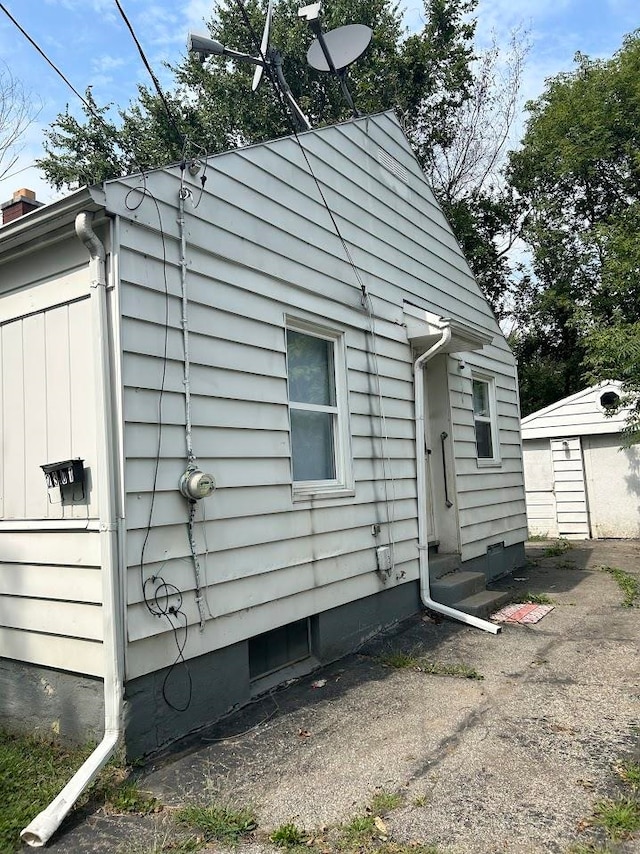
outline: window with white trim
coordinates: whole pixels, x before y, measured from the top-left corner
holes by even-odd
[[[286,332],[286,340],[292,471],[295,494],[310,494],[318,492],[335,492],[351,488],[352,484],[348,420],[344,339],[342,334],[300,322],[288,321]]]
[[[477,456],[478,461],[491,462],[499,462],[499,451],[495,396],[495,385],[492,379],[473,376],[472,380],[473,410]]]

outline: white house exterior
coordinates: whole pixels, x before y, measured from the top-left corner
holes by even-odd
[[[608,383],[591,387],[559,401],[522,419],[522,431],[528,523],[530,534],[571,539],[600,538],[635,538],[640,536],[640,456],[637,446],[622,449],[622,432],[626,415],[625,409],[616,414],[607,414],[607,410],[622,394],[619,383]]]
[[[463,568],[492,578],[522,563],[526,524],[515,361],[475,281],[393,114],[384,114],[211,157],[195,176],[177,165],[83,189],[0,228],[0,420],[2,432],[0,515],[0,718],[83,736],[102,727],[104,674],[121,674],[128,753],[141,755],[219,717],[278,679],[343,654],[372,632],[418,609],[420,602],[419,522],[424,526],[432,554],[455,556]],[[216,478],[216,492],[191,505],[177,487],[189,463]],[[48,487],[41,465],[81,459],[86,483]],[[416,421],[414,363],[421,352],[429,357],[419,375],[425,404]],[[427,504],[419,512],[417,467],[424,461]],[[416,423],[430,453],[416,450]],[[345,242],[338,236],[315,179]]]

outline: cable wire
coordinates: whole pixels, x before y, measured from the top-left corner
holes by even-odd
[[[71,90],[83,103],[87,108],[91,114],[98,118],[91,106],[87,101],[75,88],[63,73],[49,58],[34,40],[9,11],[3,3],[0,3],[0,8],[20,31],[42,57],[61,78]]]
[[[156,90],[161,100],[170,122],[179,139],[184,141],[184,135],[180,130],[163,92],[159,82],[151,66],[137,37],[133,27],[122,6],[119,0],[114,0],[116,6],[127,27],[138,50],[140,56],[154,84]]]

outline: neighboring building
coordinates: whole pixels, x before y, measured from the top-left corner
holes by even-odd
[[[373,632],[415,611],[429,591],[428,562],[462,566],[463,592],[451,593],[450,578],[431,584],[431,593],[472,613],[491,603],[472,583],[506,573],[523,562],[526,519],[514,359],[393,114],[383,114],[279,140],[86,188],[0,227],[0,320],[2,452],[0,510],[0,719],[80,737],[102,728],[102,687],[114,699],[113,728],[123,707],[128,753],[146,754],[234,709],[277,682],[344,654]],[[215,476],[217,491],[191,504],[177,489],[187,469],[191,488],[207,492],[210,483],[191,469]],[[425,353],[425,372],[413,363]]]
[[[610,411],[621,398],[619,383],[606,383],[583,390],[522,419],[522,431],[528,523],[530,535],[575,539],[598,538],[635,538],[640,536],[640,454],[637,447],[622,448],[622,432],[627,412],[623,410],[613,416]]]

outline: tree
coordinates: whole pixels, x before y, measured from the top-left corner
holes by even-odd
[[[637,235],[640,218],[640,30],[626,36],[620,50],[609,60],[592,60],[580,53],[576,57],[574,70],[549,80],[541,97],[526,105],[530,115],[521,149],[510,156],[510,180],[529,210],[523,233],[532,250],[534,272],[526,298],[521,328],[515,338],[515,348],[521,360],[522,403],[524,413],[580,389],[586,382],[628,378],[627,392],[640,396],[640,377],[632,379],[623,362],[633,350],[619,350],[620,335],[632,335],[640,318],[640,240]],[[552,362],[556,379],[545,389],[535,377]]]
[[[421,32],[408,35],[402,26],[400,8],[390,0],[335,0],[326,10],[323,25],[327,30],[355,20],[372,27],[373,41],[364,56],[349,69],[349,85],[359,112],[366,114],[396,108],[411,143],[493,308],[499,311],[511,282],[506,252],[515,235],[519,206],[498,172],[516,106],[525,44],[515,39],[504,65],[497,46],[478,56],[473,49],[475,0],[425,0],[425,25]],[[202,152],[211,153],[292,133],[291,118],[267,79],[256,93],[251,93],[252,66],[213,56],[202,65],[195,57],[186,57],[173,68],[175,87],[167,96],[173,119],[168,116],[162,99],[151,88],[140,86],[137,101],[121,113],[118,129],[92,101],[83,125],[65,112],[47,133],[46,156],[37,163],[57,189],[170,162]],[[294,96],[314,127],[347,120],[351,115],[335,78],[310,69],[305,60],[311,34],[296,14],[300,0],[279,0],[273,20],[271,41],[284,57],[284,73]],[[266,0],[249,0],[244,4],[218,4],[209,26],[211,37],[234,49],[255,54],[264,20]]]
[[[0,62],[0,179],[4,178],[16,163],[20,151],[19,140],[38,112],[37,107],[20,82],[14,77],[9,68],[5,63]]]

